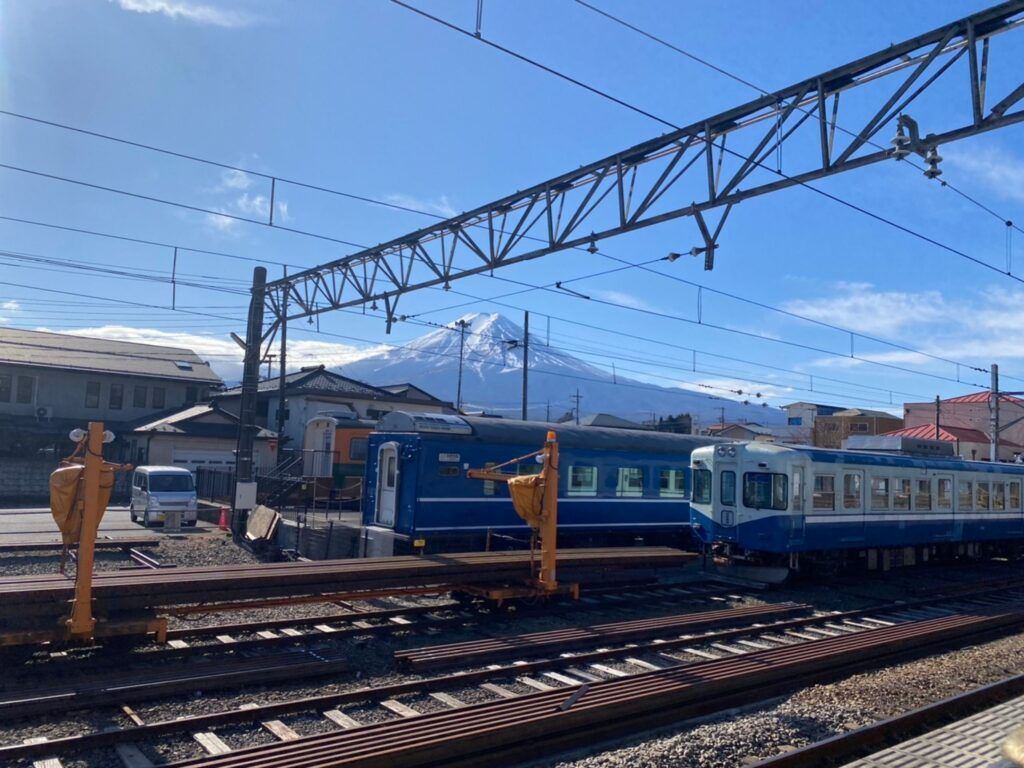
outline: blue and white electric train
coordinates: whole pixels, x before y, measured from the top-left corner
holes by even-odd
[[[952,457],[930,457],[785,446],[754,442],[694,448],[691,457],[692,482],[691,519],[694,535],[717,553],[735,560],[798,569],[801,560],[837,564],[863,554],[871,559],[899,548],[911,559],[941,554],[974,554],[1019,546],[1024,538],[1024,509],[1021,502],[1024,465],[968,461]]]
[[[369,437],[363,516],[363,553],[373,557],[422,550],[430,552],[482,549],[490,535],[527,539],[528,528],[515,512],[505,483],[468,479],[466,470],[499,464],[541,449],[549,429],[556,429],[560,452],[558,524],[560,546],[595,546],[633,543],[637,540],[687,546],[691,545],[688,501],[690,453],[696,447],[722,442],[712,438],[637,430],[590,427],[439,414],[392,412],[383,417]],[[540,471],[538,463],[529,461],[503,471],[528,475]],[[494,539],[495,546],[511,546],[507,539]]]

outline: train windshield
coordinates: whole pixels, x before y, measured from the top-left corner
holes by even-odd
[[[756,509],[765,509],[786,510],[788,505],[788,477],[783,474],[760,472],[748,472],[744,474],[743,497],[744,506]]]
[[[704,469],[694,469],[692,473],[693,481],[693,489],[692,500],[697,503],[707,504],[711,503],[712,483],[712,474],[710,470]]]

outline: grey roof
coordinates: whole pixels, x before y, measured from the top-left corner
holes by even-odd
[[[889,419],[902,420],[902,417],[894,415],[890,413],[878,410],[855,408],[851,408],[838,411],[830,415],[833,417],[857,417],[880,418],[885,418]],[[824,418],[830,418],[827,416]]]
[[[580,418],[580,426],[597,427],[609,427],[627,429],[647,429],[643,425],[611,414],[599,413]]]
[[[14,365],[90,371],[220,385],[222,381],[196,353],[188,349],[93,338],[66,334],[10,328],[0,328],[0,363]]]
[[[165,433],[190,435],[200,437],[233,437],[237,435],[238,416],[218,408],[215,404],[203,403],[161,416],[135,427],[132,431],[136,433]],[[276,432],[261,427],[256,436],[258,440],[276,437]],[[204,422],[203,419],[214,414],[221,416],[228,422]]]
[[[309,393],[346,396],[399,401],[405,399],[389,392],[327,370],[322,365],[314,368],[307,368],[285,375],[285,390],[290,393]],[[259,381],[258,392],[278,392],[280,388],[280,380],[277,376]],[[241,387],[235,387],[222,392],[220,396],[236,396],[241,394]]]
[[[555,431],[560,444],[568,447],[577,446],[620,451],[645,451],[655,453],[671,453],[688,452],[697,447],[725,441],[714,438],[644,430],[580,426],[531,421],[516,421],[496,418],[461,416],[446,416],[445,419],[459,419],[472,428],[472,435],[455,436],[450,433],[445,434],[445,439],[461,439],[522,445],[536,450],[541,448],[549,431]],[[418,414],[395,411],[384,417],[377,427],[378,431],[415,431],[401,428],[401,424],[412,425],[418,417],[437,417],[439,414]],[[400,428],[381,429],[390,423]]]
[[[399,383],[401,384],[383,385],[378,388],[410,400],[431,402],[439,404],[445,404],[445,402],[414,384],[408,383]]]

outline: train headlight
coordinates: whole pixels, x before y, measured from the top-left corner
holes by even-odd
[[[726,451],[725,446],[720,446],[716,447],[715,453],[720,456],[724,456],[726,455]]]
[[[735,446],[728,446],[727,451],[726,451],[728,456],[731,457],[735,457],[736,455],[736,450]]]

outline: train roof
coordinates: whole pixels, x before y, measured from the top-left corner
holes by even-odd
[[[549,431],[555,431],[560,445],[568,447],[583,447],[595,449],[663,453],[688,452],[697,447],[726,441],[715,438],[633,429],[580,426],[566,424],[444,414],[394,411],[381,418],[376,427],[376,432],[437,433],[483,442],[515,444],[538,448],[543,444]]]
[[[787,452],[799,452],[805,454],[812,461],[823,463],[846,464],[919,468],[942,468],[953,470],[984,472],[999,472],[1013,474],[1024,474],[1024,464],[970,460],[955,456],[924,456],[885,452],[875,452],[821,448],[812,446],[785,445],[763,442],[741,442],[733,441],[734,445],[741,445],[755,454],[776,455]]]

